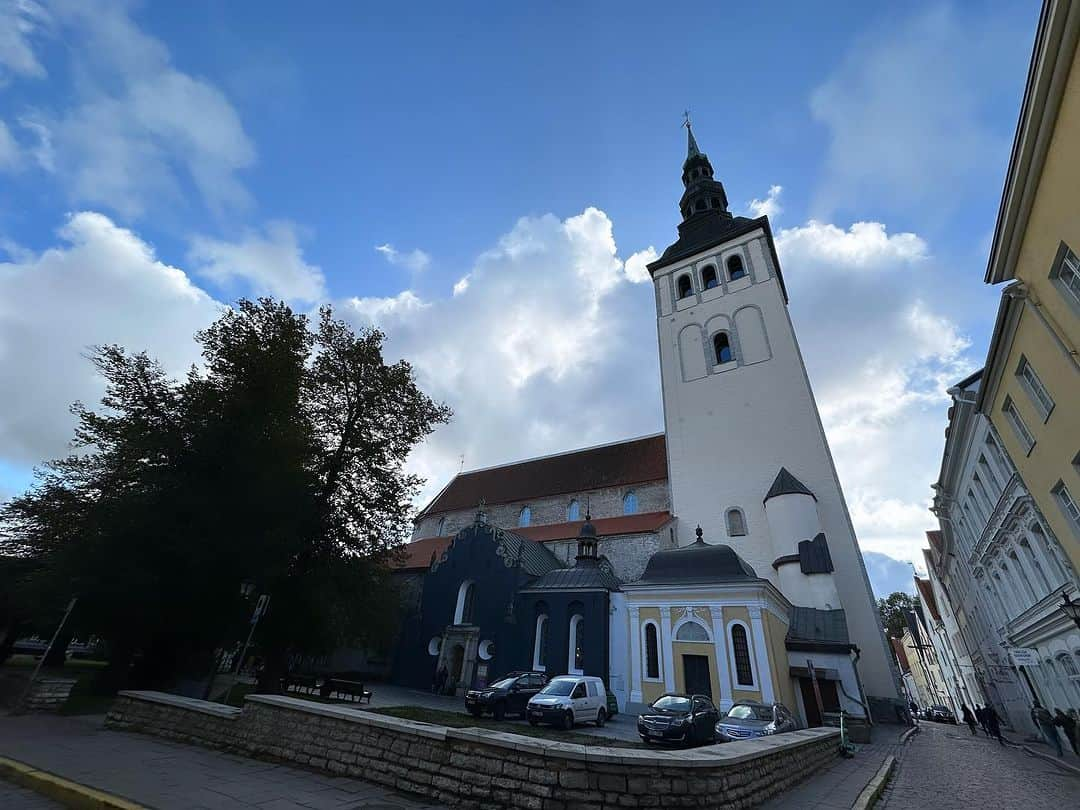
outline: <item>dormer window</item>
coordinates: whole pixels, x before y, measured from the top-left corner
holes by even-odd
[[[677,295],[679,299],[690,297],[693,293],[693,286],[689,274],[684,274],[677,279]]]
[[[741,256],[735,255],[727,259],[726,263],[729,280],[734,281],[745,276],[746,272]]]
[[[707,265],[702,272],[702,280],[704,289],[711,289],[718,286],[717,269],[712,265]]]
[[[718,332],[713,338],[713,343],[715,358],[715,363],[720,364],[730,362],[734,359],[729,337],[726,332]]]

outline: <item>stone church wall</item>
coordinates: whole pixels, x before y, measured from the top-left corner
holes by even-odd
[[[611,563],[615,573],[623,582],[630,582],[639,579],[643,573],[650,556],[658,551],[674,546],[674,534],[667,528],[663,528],[660,533],[648,533],[618,536],[600,539],[597,552]],[[576,540],[546,542],[544,545],[569,567],[574,565],[577,548]]]

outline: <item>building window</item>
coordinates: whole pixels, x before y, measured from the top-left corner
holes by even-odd
[[[1020,381],[1021,386],[1027,392],[1044,421],[1048,418],[1054,407],[1054,401],[1026,358],[1022,356],[1016,374]]]
[[[1072,703],[1080,703],[1080,672],[1073,656],[1066,652],[1060,652],[1057,657],[1058,662],[1065,678],[1070,684],[1072,691]]]
[[[706,642],[710,641],[708,632],[704,626],[697,622],[693,621],[687,621],[678,628],[675,637],[677,641],[684,642]]]
[[[583,674],[584,660],[584,623],[582,615],[578,614],[572,617],[570,623],[568,669],[570,674]]]
[[[518,526],[521,527],[528,527],[531,523],[531,509],[528,505],[521,509],[519,513]]]
[[[474,620],[476,586],[474,581],[470,580],[466,580],[461,584],[456,604],[454,620],[454,625],[472,624]]]
[[[746,272],[741,256],[735,255],[728,258],[726,262],[729,280],[734,281],[745,276]]]
[[[1080,259],[1062,242],[1050,274],[1051,278],[1069,303],[1080,311]]]
[[[534,643],[533,670],[541,672],[546,671],[546,666],[545,664],[547,648],[547,637],[548,615],[543,613],[538,616],[536,621]]]
[[[445,532],[446,524],[446,518],[442,516],[439,520],[436,534],[439,536],[443,536]]]
[[[1011,470],[1010,466],[1006,460],[997,441],[991,433],[987,433],[985,441],[990,453],[1001,473],[1003,480],[1007,482],[1011,475]]]
[[[580,503],[576,499],[571,500],[567,508],[567,520],[572,522],[580,520]]]
[[[713,338],[713,345],[716,365],[730,362],[734,359],[728,334],[725,332],[718,332]]]
[[[1052,491],[1061,508],[1074,531],[1080,534],[1080,507],[1065,485],[1063,481],[1059,481]]]
[[[678,278],[677,283],[677,297],[680,299],[687,298],[693,294],[693,288],[691,278],[687,273]]]
[[[659,680],[660,676],[659,654],[658,643],[658,631],[655,623],[650,622],[645,625],[645,677],[648,679]]]
[[[734,660],[736,679],[736,685],[753,687],[754,683],[748,638],[745,626],[739,622],[731,625],[730,632],[731,647]]]
[[[702,271],[702,281],[704,289],[711,289],[717,287],[719,283],[718,280],[716,267],[712,265],[707,265]]]
[[[1035,438],[1031,433],[1011,398],[1006,396],[1003,406],[1003,411],[1015,433],[1025,453],[1029,453],[1035,444]]]
[[[746,527],[745,518],[741,510],[737,508],[733,508],[728,510],[726,514],[727,528],[727,532],[729,536],[745,536],[747,532]]]
[[[638,499],[634,490],[626,493],[623,499],[623,513],[626,515],[635,514],[638,510]]]

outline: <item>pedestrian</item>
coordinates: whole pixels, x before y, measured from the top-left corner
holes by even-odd
[[[435,683],[435,693],[439,695],[443,694],[446,682],[448,677],[448,673],[445,666],[440,666],[436,674]]]
[[[987,727],[985,715],[985,708],[977,704],[976,704],[974,712],[976,718],[983,731],[985,736],[989,736],[989,731]]]
[[[1000,719],[993,707],[988,704],[983,710],[988,732],[988,736],[994,736],[1002,747],[1004,743],[1000,727]]]
[[[1075,754],[1080,755],[1080,751],[1077,746],[1077,724],[1075,719],[1071,716],[1058,709],[1055,711],[1054,722],[1055,726],[1061,728],[1068,740]],[[1075,714],[1075,709],[1069,711]]]
[[[1039,729],[1046,742],[1050,744],[1056,751],[1057,757],[1063,757],[1063,751],[1061,742],[1054,723],[1054,716],[1035,699],[1031,711],[1031,719]]]
[[[963,703],[962,708],[962,716],[963,720],[969,727],[972,736],[976,736],[976,719],[967,705]]]

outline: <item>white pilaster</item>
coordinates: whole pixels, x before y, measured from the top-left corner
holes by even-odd
[[[749,610],[755,657],[763,703],[770,703],[774,701],[774,696],[768,652],[762,618],[762,609],[758,606],[749,606]],[[777,662],[778,666],[783,662]]]
[[[641,627],[638,607],[632,605],[629,609],[629,616],[631,651],[631,681],[629,694],[631,703],[642,703],[641,679],[642,675],[641,658]]]
[[[721,607],[709,607],[712,619],[714,645],[720,694],[718,708],[723,712],[727,712],[733,703],[733,699],[729,666],[728,662],[726,629],[724,625]]]
[[[670,692],[675,691],[672,638],[671,633],[671,607],[661,607],[660,640],[664,665],[664,671],[665,689]]]

